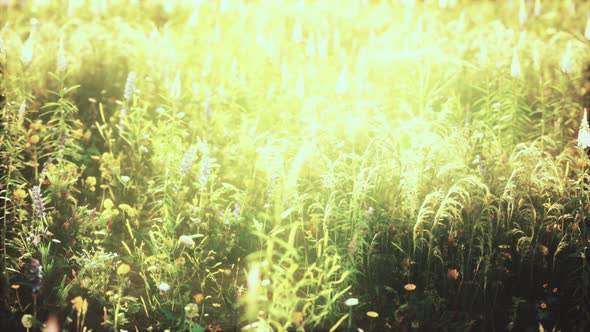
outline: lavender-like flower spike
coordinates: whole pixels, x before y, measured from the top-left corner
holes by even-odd
[[[66,56],[64,47],[63,43],[63,39],[60,39],[60,43],[57,55],[57,65],[56,67],[57,73],[61,73],[65,72],[67,67]]]
[[[197,147],[194,145],[189,148],[185,154],[180,166],[180,170],[179,172],[182,177],[186,176],[190,170],[194,161],[194,158],[197,151]]]
[[[45,209],[44,205],[43,200],[39,186],[33,186],[31,190],[32,194],[34,213],[36,217],[44,217],[45,215]]]
[[[31,282],[33,294],[37,294],[40,290],[43,277],[42,265],[38,259],[32,259],[30,263],[29,262],[29,267],[27,273],[27,277],[29,282]]]
[[[136,89],[136,84],[135,86],[136,80],[136,73],[132,71],[128,74],[128,75],[125,86],[124,93],[124,98],[125,100],[129,100],[133,95]]]
[[[125,124],[124,124],[127,113],[127,109],[123,108],[120,112],[119,123],[119,132],[120,134],[124,133],[125,128]]]
[[[49,165],[52,163],[53,159],[52,157],[48,157],[48,158],[43,165],[43,167],[40,176],[40,180],[42,180],[46,178],[44,177],[48,174],[49,170]]]
[[[204,157],[201,161],[201,169],[200,180],[201,184],[206,185],[208,182],[209,177],[211,173],[211,159],[208,157]]]

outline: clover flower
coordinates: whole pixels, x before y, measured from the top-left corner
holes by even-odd
[[[32,194],[33,204],[33,210],[36,217],[44,217],[45,215],[45,209],[44,205],[43,200],[39,186],[33,186],[31,190]]]
[[[125,100],[129,100],[133,95],[136,89],[136,74],[133,70],[128,74],[124,90],[124,98]]]

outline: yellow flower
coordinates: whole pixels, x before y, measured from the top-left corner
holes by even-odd
[[[29,138],[29,143],[32,144],[36,144],[38,143],[40,139],[39,135],[35,135],[37,134],[33,135]]]
[[[130,266],[128,264],[122,263],[117,269],[117,274],[120,275],[124,275],[130,272]]]
[[[21,200],[27,197],[27,194],[25,190],[21,189],[16,189],[13,194],[16,200]]]
[[[80,296],[78,296],[71,300],[73,310],[75,310],[78,314],[79,316],[82,312],[84,307],[84,302],[87,301]]]
[[[202,293],[198,293],[193,296],[193,297],[195,301],[197,304],[201,304],[204,299],[204,295]]]
[[[42,121],[40,120],[38,120],[33,123],[30,124],[29,128],[33,130],[41,130],[43,126],[42,125]]]
[[[113,208],[114,204],[111,199],[107,198],[107,200],[106,198],[103,204],[105,209],[110,210]]]
[[[33,323],[33,319],[32,315],[28,314],[24,314],[21,320],[22,326],[28,329],[32,327]]]
[[[21,288],[20,287],[20,285],[14,284],[10,286],[12,287],[11,288],[16,290],[17,289]]]
[[[96,178],[93,176],[88,176],[86,179],[86,183],[90,186],[95,186],[97,182]]]
[[[180,257],[178,257],[175,262],[176,262],[177,265],[183,266],[186,262],[184,257],[182,256]]]
[[[366,313],[368,317],[375,318],[376,318],[380,315],[377,312],[373,311],[369,311]]]
[[[298,311],[297,312],[293,312],[292,317],[292,321],[297,327],[301,326],[302,323],[304,319],[304,316],[302,312]]]
[[[416,285],[411,283],[407,283],[409,284],[404,285],[404,289],[407,291],[412,291],[416,289]]]

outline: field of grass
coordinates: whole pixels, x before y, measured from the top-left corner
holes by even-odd
[[[0,204],[1,235],[0,330],[5,331],[466,331],[590,331],[590,181],[588,156],[590,133],[584,109],[590,102],[590,4],[580,0],[175,0],[2,0],[0,6]]]

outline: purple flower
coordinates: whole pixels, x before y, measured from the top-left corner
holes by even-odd
[[[41,287],[41,283],[43,278],[42,265],[41,265],[39,260],[35,259],[32,259],[29,264],[29,266],[27,272],[27,277],[29,282],[31,282],[33,294],[37,294],[39,291]]]
[[[133,95],[136,89],[136,84],[135,86],[136,78],[136,73],[132,71],[128,74],[128,75],[125,86],[124,93],[124,98],[125,100],[129,100]]]
[[[241,208],[240,204],[236,202],[234,205],[234,207],[233,214],[235,218],[238,218],[240,213]]]

